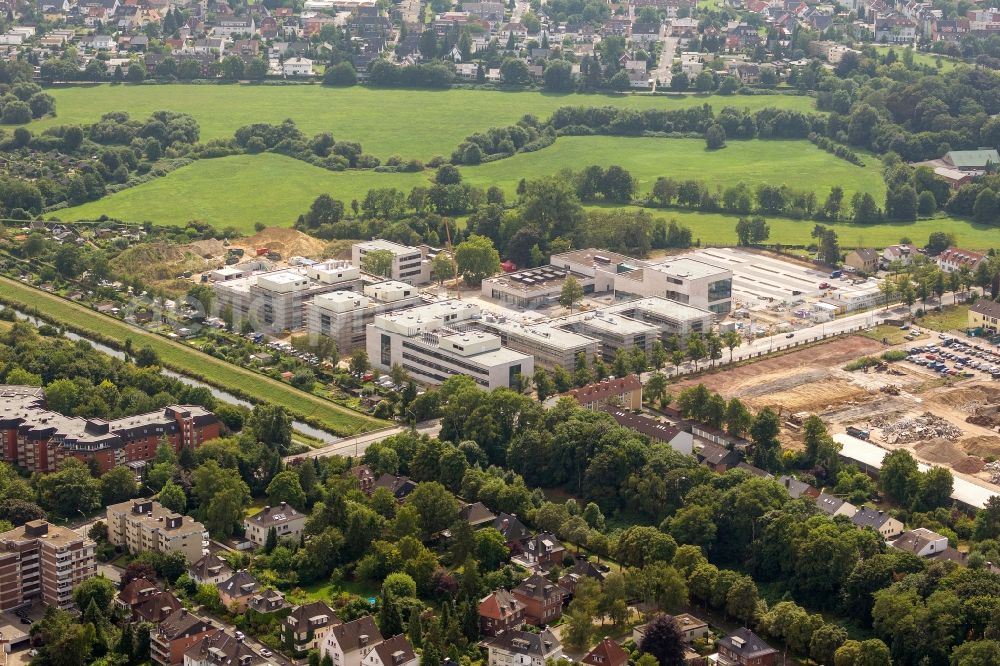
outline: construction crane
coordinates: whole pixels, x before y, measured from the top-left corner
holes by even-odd
[[[457,299],[461,301],[461,291],[457,284],[458,275],[457,264],[452,243],[450,232],[450,225],[447,218],[443,218],[443,222],[446,232],[447,244],[447,248],[450,257],[453,270],[453,277],[452,279],[456,281],[456,287]]]

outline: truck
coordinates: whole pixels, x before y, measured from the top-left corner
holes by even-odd
[[[853,426],[848,426],[846,429],[847,434],[854,437],[867,441],[870,437],[870,433],[867,430]]]
[[[255,251],[256,256],[264,256],[268,254],[269,250],[269,248],[264,247],[266,248],[257,248]]]

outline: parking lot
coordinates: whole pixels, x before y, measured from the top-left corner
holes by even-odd
[[[1000,379],[1000,348],[981,339],[953,336],[941,334],[937,344],[911,346],[907,351],[909,361],[944,375],[974,378],[979,373],[993,379]]]

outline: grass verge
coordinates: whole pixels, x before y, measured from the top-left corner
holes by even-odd
[[[114,318],[92,311],[83,306],[4,277],[0,277],[0,300],[103,343],[120,347],[130,338],[137,347],[148,346],[156,352],[164,366],[254,402],[266,401],[284,407],[296,418],[339,435],[356,434],[373,430],[389,424],[306,393],[273,379],[215,358],[182,344],[131,326]]]

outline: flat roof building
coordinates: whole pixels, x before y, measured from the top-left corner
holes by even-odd
[[[548,306],[558,302],[563,286],[571,275],[578,281],[586,296],[595,293],[595,279],[588,275],[552,265],[547,265],[504,274],[483,280],[480,293],[485,297],[518,307],[530,309]]]
[[[483,389],[514,386],[518,375],[530,376],[534,369],[533,356],[502,346],[499,336],[490,333],[462,330],[455,326],[481,319],[481,309],[477,305],[449,300],[413,308],[397,313],[377,315],[367,329],[367,353],[374,367],[389,371],[397,363],[419,381],[435,384],[455,375],[468,375]]]
[[[0,535],[0,611],[10,611],[38,597],[46,605],[67,609],[73,606],[72,589],[83,581],[96,575],[95,543],[67,528],[56,526],[42,520],[35,520]]]
[[[374,240],[353,244],[352,249],[352,262],[354,266],[360,268],[366,254],[375,251],[387,251],[393,254],[393,258],[389,275],[378,276],[408,283],[412,285],[422,285],[431,281],[431,260],[436,253],[427,245],[416,247],[407,246],[383,239],[372,239]]]
[[[216,310],[223,313],[227,308],[231,311],[234,325],[248,319],[256,330],[272,332],[301,329],[305,321],[305,303],[318,295],[339,290],[353,290],[362,284],[360,270],[346,261],[329,261],[323,263],[248,275],[243,277],[213,282],[212,286],[217,298]]]
[[[617,274],[615,281],[615,292],[644,297],[657,296],[711,311],[717,315],[726,315],[731,309],[733,274],[731,270],[723,268],[682,255],[659,263],[649,263],[630,271],[623,270]]]
[[[415,286],[396,280],[390,280],[364,286],[362,294],[355,291],[341,290],[319,295],[305,303],[306,328],[308,332],[328,336],[336,342],[338,350],[343,353],[365,346],[366,328],[374,319],[376,315],[419,305],[424,302]]]
[[[178,552],[184,555],[188,563],[194,563],[202,558],[208,548],[208,533],[204,525],[187,516],[176,513],[151,500],[145,499],[136,499],[107,507],[107,523],[110,543],[124,548],[133,554],[149,551],[164,553]]]
[[[583,353],[589,362],[600,349],[600,343],[596,338],[581,334],[547,323],[532,324],[516,322],[507,318],[485,314],[477,326],[498,336],[504,346],[533,356],[536,365],[551,370],[557,365],[565,369],[573,369],[578,354]]]

